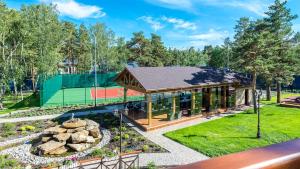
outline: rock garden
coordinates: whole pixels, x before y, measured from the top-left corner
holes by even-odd
[[[49,120],[44,120],[33,122],[25,122],[11,123],[8,127],[4,124],[0,125],[0,129],[9,128],[9,131],[16,131],[7,137],[2,133],[2,139],[0,143],[0,156],[4,155],[11,159],[17,161],[18,165],[25,166],[29,165],[35,168],[48,167],[55,167],[78,160],[98,157],[99,158],[110,158],[116,156],[119,151],[119,144],[120,140],[119,129],[119,118],[110,113],[104,113],[100,114],[92,114],[84,116],[76,117],[76,113],[74,118],[65,117]],[[123,123],[122,129],[122,147],[123,153],[137,151],[141,151],[144,153],[158,153],[167,152],[167,151],[154,143],[148,140],[125,123]],[[26,134],[21,131],[22,126],[26,130]],[[15,144],[7,144],[11,142]],[[19,142],[15,140],[21,140]]]

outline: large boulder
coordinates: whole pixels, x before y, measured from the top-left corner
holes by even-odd
[[[72,143],[76,143],[74,144],[79,143],[86,142],[87,140],[87,139],[89,132],[85,130],[79,132],[77,132],[71,135]]]
[[[52,151],[47,154],[52,155],[61,155],[67,152],[68,150],[69,149],[64,146],[61,147]]]
[[[86,142],[87,143],[95,143],[96,140],[91,136],[88,136]]]
[[[53,138],[51,137],[44,136],[44,138],[43,136],[41,140],[43,144],[44,143],[45,143],[51,140]]]
[[[55,134],[64,133],[68,130],[64,128],[62,128],[62,127],[58,125],[59,126],[52,127],[45,129],[44,133],[47,134]]]
[[[92,120],[87,119],[85,120],[87,124],[86,126],[86,130],[91,130],[95,128],[99,128],[100,125],[96,122]]]
[[[67,144],[69,147],[78,152],[84,151],[85,150],[91,147],[91,144],[85,143],[81,143],[83,144]]]
[[[64,128],[71,129],[82,127],[85,127],[87,123],[85,120],[80,120],[82,119],[74,118],[76,119],[72,119],[64,122],[62,125]]]
[[[40,151],[42,154],[47,154],[52,151],[57,149],[65,145],[65,142],[57,142],[52,140],[48,142],[40,145],[37,147]]]
[[[89,130],[89,135],[93,136],[95,138],[101,138],[100,128],[99,130],[99,128],[95,128],[91,130]]]
[[[71,134],[69,133],[61,133],[57,135],[55,135],[52,137],[61,142],[64,142],[68,140],[71,136]]]

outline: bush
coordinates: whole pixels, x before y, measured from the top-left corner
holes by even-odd
[[[113,141],[119,141],[120,140],[120,136],[115,136],[113,139]]]
[[[127,128],[123,126],[122,128],[121,126],[121,131],[126,131],[127,129]]]
[[[20,164],[15,160],[13,159],[9,159],[11,158],[7,155],[0,155],[0,168],[4,168],[2,169],[9,168],[15,168],[13,169],[21,168]]]
[[[28,131],[34,131],[35,129],[35,127],[34,126],[26,125],[21,127],[20,128],[19,130],[23,132]]]
[[[144,153],[145,152],[149,150],[149,146],[147,145],[143,145],[142,149]]]
[[[147,165],[147,169],[156,169],[157,168],[154,162],[152,161],[151,163],[150,161]]]
[[[15,129],[16,125],[13,123],[4,123],[2,127],[3,131],[5,132],[12,131]]]
[[[123,139],[129,139],[129,134],[124,134],[123,137]]]
[[[104,151],[101,149],[96,149],[93,151],[92,152],[90,155],[93,157],[98,157],[103,158],[105,155],[105,151]]]

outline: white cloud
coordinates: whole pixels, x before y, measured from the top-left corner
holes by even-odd
[[[191,0],[145,0],[148,2],[152,4],[168,8],[177,9],[186,9],[191,10],[193,8],[193,4]]]
[[[61,15],[67,16],[78,19],[87,18],[98,18],[102,17],[106,15],[106,13],[101,10],[103,9],[99,7],[94,5],[87,5],[80,3],[79,3],[74,0],[39,0],[42,2],[47,3],[51,3],[55,5],[56,5],[57,10],[59,11]]]
[[[264,11],[268,9],[267,8],[269,4],[266,0],[242,0],[244,1],[238,0],[146,0],[146,1],[155,5],[173,9],[178,9],[183,10],[189,12],[198,13],[194,11],[197,9],[197,6],[204,6],[202,5],[208,6],[227,7],[238,8],[246,10],[254,13],[260,16],[265,16]]]
[[[223,42],[225,38],[229,36],[229,33],[226,31],[217,31],[213,29],[210,29],[209,31],[205,33],[195,34],[188,36],[190,40],[190,45],[195,47],[202,48],[206,45],[221,45]]]
[[[155,31],[162,29],[164,27],[159,21],[154,19],[153,17],[149,16],[144,16],[137,18],[141,20],[142,20],[149,24],[150,24],[151,28]]]
[[[175,29],[176,28],[179,28],[191,30],[196,30],[197,28],[196,24],[188,21],[186,21],[182,19],[176,18],[172,18],[164,16],[161,18],[164,22],[165,21],[169,23],[174,24]]]

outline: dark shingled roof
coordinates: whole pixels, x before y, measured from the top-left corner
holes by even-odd
[[[181,88],[181,89],[188,88],[195,86],[205,86],[212,85],[227,84],[238,83],[242,85],[249,86],[251,83],[251,79],[241,74],[230,71],[225,71],[222,69],[217,69],[209,67],[137,67],[133,68],[127,67],[126,69],[134,76],[147,91],[156,90],[172,89],[176,89]]]

